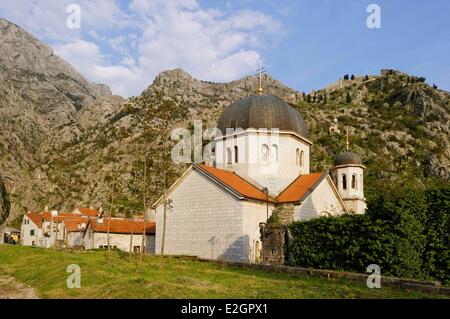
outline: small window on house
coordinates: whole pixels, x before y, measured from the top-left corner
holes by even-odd
[[[261,148],[261,158],[262,162],[268,162],[269,152],[269,150],[268,145],[264,144],[263,144]]]
[[[275,162],[278,162],[278,149],[277,145],[273,144],[271,147],[271,160]]]
[[[234,146],[234,162],[237,163],[238,163],[239,158],[238,151],[238,146]]]
[[[139,253],[140,251],[140,246],[134,246],[133,249],[134,254],[135,253]]]
[[[352,189],[357,189],[357,178],[356,174],[353,174],[352,177]]]
[[[35,230],[33,229],[31,230],[30,231],[30,236],[35,236]]]
[[[343,174],[342,177],[342,187],[345,191],[347,188],[347,183],[346,174]]]
[[[296,149],[296,165],[299,166],[300,164],[300,150],[298,149]]]
[[[230,148],[227,148],[227,164],[232,164],[232,152]]]
[[[300,166],[303,167],[304,165],[304,151],[302,150],[300,154]]]

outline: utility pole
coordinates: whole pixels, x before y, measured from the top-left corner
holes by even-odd
[[[131,233],[129,249],[129,261],[133,260],[132,259],[132,254],[133,242],[134,226],[134,216],[131,216]]]
[[[108,254],[108,258],[111,259],[111,254],[110,235],[110,229],[111,223],[112,213],[114,202],[114,198],[115,178],[114,172],[115,168],[115,164],[113,160],[112,167],[112,177],[111,196],[111,200],[109,216],[108,220],[107,235]]]
[[[143,259],[144,251],[145,253],[146,235],[146,212],[147,208],[146,201],[146,192],[147,186],[146,188],[147,170],[147,159],[148,147],[147,142],[146,125],[144,128],[144,140],[145,146],[144,165],[143,186],[143,228],[142,235],[141,248],[139,262],[139,267],[141,264]]]
[[[166,179],[166,171],[164,170],[164,182],[163,209],[163,229],[161,245],[160,264],[160,269],[164,269],[163,268],[164,248],[166,231],[166,227],[167,207],[167,198]]]

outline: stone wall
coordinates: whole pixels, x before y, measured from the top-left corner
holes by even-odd
[[[356,273],[340,271],[316,269],[299,267],[293,267],[280,265],[258,264],[243,263],[227,261],[217,261],[217,263],[228,265],[234,267],[250,269],[262,270],[270,272],[278,272],[296,274],[300,274],[309,276],[322,277],[330,279],[338,279],[342,278],[357,282],[366,283],[368,278],[369,274]],[[422,292],[440,294],[450,296],[450,287],[445,287],[439,282],[415,280],[416,279],[409,279],[381,276],[381,287],[387,286],[403,288],[413,291],[420,291]],[[207,261],[205,260],[200,260],[201,261]]]
[[[258,259],[260,242],[259,223],[266,222],[266,204],[247,200],[240,200],[194,169],[180,182],[169,195],[172,208],[167,213],[165,249],[164,253],[168,255],[187,255],[210,259],[232,260],[246,262],[252,262]],[[163,204],[156,208],[156,253],[160,253],[160,247],[162,238],[163,220]],[[273,208],[273,205],[269,204],[269,215]]]
[[[302,220],[306,220],[325,215],[338,215],[344,213],[344,208],[333,188],[331,179],[328,175],[327,177],[320,182],[320,183],[308,197],[298,206],[294,206],[294,221]]]

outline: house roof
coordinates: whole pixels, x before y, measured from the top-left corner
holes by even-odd
[[[319,184],[327,175],[326,173],[313,173],[311,174],[301,175],[296,179],[284,190],[280,194],[276,199],[278,203],[285,203],[300,202],[310,194]]]
[[[25,214],[31,221],[39,227],[43,226],[42,225],[42,215],[38,213],[29,212]]]
[[[267,195],[261,190],[238,175],[236,173],[220,169],[215,168],[204,164],[194,164],[193,166],[199,170],[223,185],[231,189],[243,197],[256,200],[263,201],[267,200]],[[275,201],[270,195],[268,201],[273,203]]]
[[[193,164],[190,168],[186,170],[180,178],[169,188],[168,192],[179,183],[181,179],[193,169],[195,169],[216,182],[220,186],[230,191],[242,199],[251,199],[266,202],[266,194],[259,188],[233,172],[217,168],[203,164]],[[324,179],[329,178],[328,174],[324,172],[319,172],[299,176],[289,185],[275,198],[269,196],[268,201],[273,204],[299,203],[305,200]],[[336,195],[346,210],[345,205],[340,197],[338,192],[333,185],[331,185]],[[154,207],[158,206],[164,196],[162,196],[154,203]]]
[[[112,233],[131,234],[132,230],[134,234],[143,233],[143,220],[137,221],[133,221],[130,219],[119,219],[111,218],[109,232]],[[103,218],[103,223],[98,223],[96,219],[90,218],[90,224],[94,232],[106,233],[108,230],[109,218]],[[156,227],[156,223],[154,222],[146,221],[146,234],[154,234]]]
[[[66,218],[79,218],[80,216],[75,214],[64,212],[58,212],[58,214],[56,217],[52,217],[52,216],[51,212],[47,211],[43,211],[45,212],[41,212],[40,214],[45,221],[50,221],[52,220],[57,222],[61,222]]]
[[[99,212],[98,210],[90,208],[86,208],[80,207],[74,210],[74,213],[77,213],[77,211],[81,213],[81,215],[85,216],[94,217],[98,216]]]
[[[70,219],[65,219],[63,222],[66,228],[67,232],[72,232],[81,231],[85,229],[81,229],[81,225],[83,224],[87,225],[89,221],[89,218],[72,218]]]

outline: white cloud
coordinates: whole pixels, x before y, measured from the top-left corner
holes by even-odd
[[[103,56],[99,48],[95,43],[82,40],[76,40],[76,41],[61,45],[54,46],[54,50],[56,54],[68,61],[80,72],[90,80],[96,82],[108,84],[115,95],[116,94],[126,96],[130,95],[136,80],[139,76],[139,70],[130,67],[130,63],[124,63],[124,65],[108,65],[105,56]]]
[[[197,0],[133,0],[126,9],[115,1],[105,0],[77,0],[82,10],[81,29],[77,31],[66,28],[65,23],[67,16],[65,9],[74,0],[45,0],[41,1],[3,0],[0,14],[23,26],[31,32],[49,41],[55,52],[73,65],[90,80],[108,84],[114,93],[126,96],[140,94],[152,81],[157,74],[164,70],[181,67],[197,78],[214,81],[229,81],[254,72],[262,59],[260,51],[280,36],[282,28],[280,23],[271,17],[260,12],[248,9],[232,12],[221,12],[217,10],[202,8]]]

